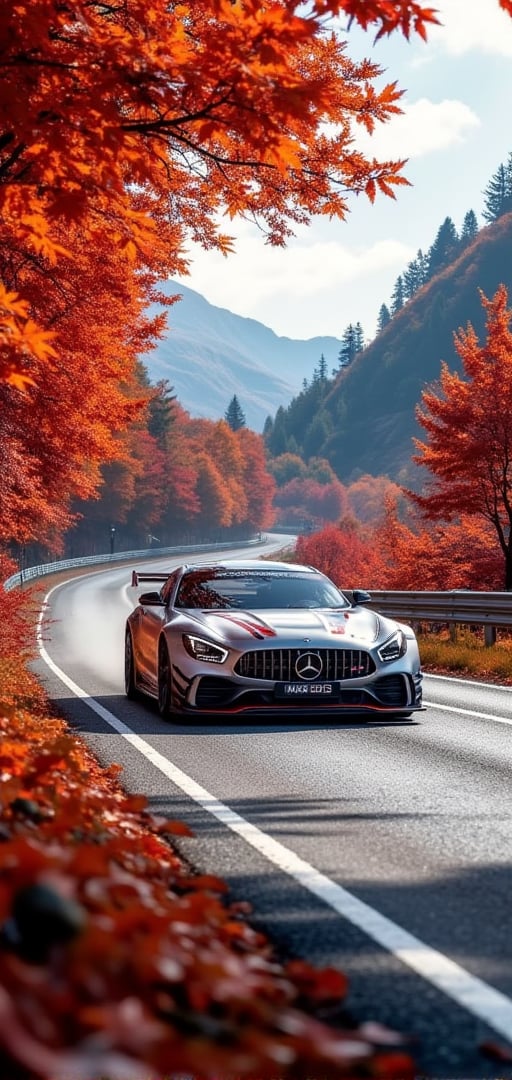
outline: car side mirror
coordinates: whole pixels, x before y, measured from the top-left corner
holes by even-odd
[[[139,604],[146,606],[158,606],[163,605],[164,602],[159,592],[156,591],[144,593],[139,596]]]
[[[352,600],[353,606],[363,605],[371,602],[371,594],[365,590],[355,589],[352,593]]]

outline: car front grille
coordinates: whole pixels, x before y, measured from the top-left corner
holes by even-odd
[[[261,650],[245,653],[240,657],[235,666],[236,673],[244,678],[269,680],[279,682],[297,681],[298,677],[295,665],[299,657],[308,652],[322,659],[322,670],[319,676],[320,681],[332,681],[362,678],[375,672],[375,664],[370,654],[364,650],[343,648],[336,649],[319,649],[307,650],[303,649]]]

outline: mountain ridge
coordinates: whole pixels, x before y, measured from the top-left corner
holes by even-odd
[[[420,287],[368,345],[333,379],[318,380],[304,389],[288,408],[277,413],[265,433],[268,451],[274,456],[290,450],[306,459],[312,455],[327,459],[339,479],[350,484],[365,474],[387,476],[394,482],[413,488],[423,485],[424,472],[413,460],[416,440],[426,438],[416,416],[424,388],[439,379],[442,360],[453,370],[461,372],[462,365],[454,344],[454,334],[471,323],[480,343],[486,340],[486,314],[481,301],[481,293],[491,299],[501,284],[506,286],[512,303],[512,267],[510,256],[512,241],[512,212],[484,227],[462,252]]]
[[[326,335],[304,340],[278,336],[273,330],[254,319],[234,314],[227,309],[210,304],[201,294],[171,279],[160,288],[167,295],[181,294],[182,298],[169,309],[169,331],[143,359],[151,380],[168,379],[183,407],[193,415],[215,420],[222,418],[233,395],[237,396],[249,427],[261,432],[267,416],[275,413],[280,406],[286,406],[299,391],[305,378],[309,380],[323,353],[329,368],[336,366],[342,340]]]

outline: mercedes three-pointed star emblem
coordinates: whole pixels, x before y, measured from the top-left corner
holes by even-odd
[[[316,679],[321,675],[323,668],[323,664],[321,656],[316,653],[310,652],[300,654],[297,658],[295,665],[295,672],[300,679],[307,681],[312,681]]]

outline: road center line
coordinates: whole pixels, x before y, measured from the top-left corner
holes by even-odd
[[[58,585],[47,594],[39,620],[37,635],[39,651],[44,662],[66,687],[120,735],[178,788],[228,828],[242,838],[276,867],[289,875],[301,885],[406,965],[476,1017],[486,1023],[509,1042],[512,1029],[512,1000],[460,966],[363,902],[301,858],[284,845],[267,834],[219,800],[154,748],[74,682],[54,663],[42,643],[42,623],[49,598]],[[475,716],[487,718],[485,714],[470,713]]]

